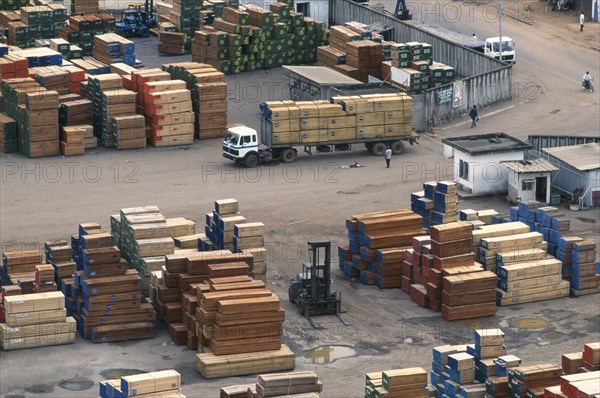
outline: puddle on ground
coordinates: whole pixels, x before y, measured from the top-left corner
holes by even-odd
[[[304,356],[305,360],[309,363],[314,364],[324,364],[331,363],[339,359],[350,357],[356,355],[356,351],[352,348],[344,346],[326,345],[325,346],[321,346],[307,352]]]
[[[535,318],[521,318],[513,323],[512,327],[520,329],[531,330],[539,330],[547,328],[549,325],[547,321],[543,319]]]
[[[54,390],[54,385],[49,383],[38,383],[40,384],[36,384],[29,386],[27,386],[23,389],[27,392],[33,394],[45,394],[52,393]]]
[[[563,336],[563,334],[559,332],[553,331],[549,332],[548,332],[543,335],[545,339],[550,340],[554,340],[559,338]]]
[[[61,381],[58,386],[66,390],[73,391],[84,391],[89,389],[93,387],[94,383],[93,381],[86,379],[70,379]]]
[[[147,373],[147,371],[136,369],[111,368],[113,369],[106,369],[100,372],[100,375],[107,379],[118,379],[124,376],[134,375],[138,374]]]

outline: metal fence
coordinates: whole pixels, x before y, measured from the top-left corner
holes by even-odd
[[[456,44],[442,37],[422,30],[408,22],[401,21],[391,16],[349,0],[330,0],[330,25],[341,24],[351,21],[357,21],[367,24],[382,24],[391,29],[391,41],[402,42],[417,41],[431,44],[433,48],[433,60],[454,67],[459,78],[455,83],[433,89],[426,90],[423,95],[415,96],[415,111],[420,117],[413,118],[414,126],[419,131],[428,130],[435,125],[450,121],[455,118],[467,114],[471,105],[483,107],[512,99],[512,66],[486,56],[473,50]],[[448,93],[452,94],[449,101]]]

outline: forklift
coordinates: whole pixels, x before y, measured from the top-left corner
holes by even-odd
[[[331,292],[331,241],[308,241],[310,263],[302,263],[302,272],[297,275],[291,282],[288,293],[290,302],[296,304],[301,315],[305,316],[309,321],[313,327],[318,328],[311,318],[311,316],[325,315],[335,315],[347,326],[346,321],[340,316],[341,312],[341,294],[336,292]]]
[[[407,6],[405,0],[397,0],[397,1],[394,13],[394,17],[402,21],[410,20],[412,19],[412,15],[410,14]]]
[[[133,3],[129,4],[127,9],[123,10],[121,16],[121,20],[116,23],[116,29],[118,34],[125,37],[129,37],[133,36],[145,38],[149,36],[151,29],[157,27],[157,22],[154,16],[153,7],[153,0],[146,0],[145,3]]]

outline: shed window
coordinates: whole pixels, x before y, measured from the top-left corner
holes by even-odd
[[[526,180],[522,181],[522,190],[525,191],[532,191],[534,188],[534,181],[530,180]]]
[[[469,166],[468,162],[461,160],[459,160],[459,177],[463,179],[468,181],[469,179]]]

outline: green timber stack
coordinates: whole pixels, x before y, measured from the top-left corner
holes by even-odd
[[[221,18],[216,11],[212,16],[207,10],[200,13],[201,29],[195,33],[192,42],[192,60],[196,62],[207,63],[226,74],[238,73],[260,69],[267,69],[281,66],[316,62],[317,56],[317,47],[329,44],[329,33],[323,22],[313,20],[293,11],[293,7],[286,3],[271,3],[269,10],[253,5],[246,6],[244,11],[231,7],[224,7]]]
[[[21,21],[12,21],[7,24],[9,43],[22,48],[26,48],[35,47],[35,40],[40,39],[49,39],[57,36],[58,30],[67,26],[67,11],[64,6],[56,4],[41,6],[28,6],[20,8]]]

